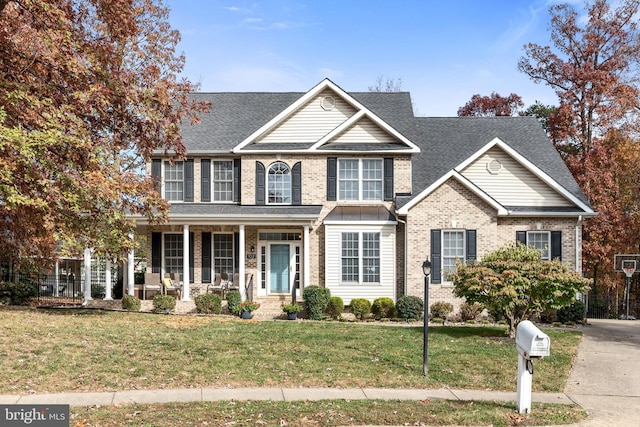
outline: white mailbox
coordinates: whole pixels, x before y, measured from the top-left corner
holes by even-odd
[[[550,338],[531,322],[527,320],[518,323],[516,334],[516,345],[518,353],[526,359],[542,358],[550,355]]]

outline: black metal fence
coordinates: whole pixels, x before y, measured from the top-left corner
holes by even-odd
[[[59,276],[43,274],[34,275],[16,274],[2,274],[2,282],[21,283],[33,287],[36,298],[41,305],[78,304],[82,302],[82,284],[80,279],[73,276]]]
[[[617,293],[616,292],[604,294],[590,293],[585,296],[584,301],[587,305],[587,318],[598,319],[623,319],[627,318],[627,312],[630,319],[640,319],[640,301],[638,292],[634,292],[632,287],[629,298],[629,306],[627,311],[627,299],[623,290]]]

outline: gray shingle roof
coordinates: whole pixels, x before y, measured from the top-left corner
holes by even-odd
[[[211,105],[209,113],[200,114],[201,122],[195,125],[185,125],[182,129],[183,140],[188,152],[196,153],[211,152],[230,152],[233,148],[305,94],[292,92],[282,93],[249,92],[247,93],[194,93],[189,96],[196,101],[209,101]],[[411,139],[415,132],[410,94],[406,92],[386,93],[366,92],[364,93],[350,93],[351,96],[399,132]],[[294,146],[269,144],[267,148],[252,144],[251,149],[276,149],[280,150],[308,148],[311,144],[302,144]]]
[[[494,139],[498,138],[535,165],[584,203],[589,204],[564,162],[549,140],[537,119],[533,117],[458,117],[442,118],[420,117],[415,119],[420,137],[412,142],[420,146],[421,152],[412,158],[412,172],[414,195],[426,188],[479,150]]]

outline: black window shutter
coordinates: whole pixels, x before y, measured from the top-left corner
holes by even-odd
[[[153,159],[152,161],[151,174],[152,178],[155,182],[155,187],[159,194],[160,192],[161,194],[162,182],[161,171],[162,165],[162,161],[159,159]]]
[[[201,250],[202,258],[202,283],[211,283],[211,271],[212,261],[211,257],[212,245],[211,238],[212,240],[212,232],[203,232],[201,237],[202,239],[202,246]]]
[[[384,187],[384,201],[392,201],[394,196],[394,158],[384,158],[384,179],[383,183]]]
[[[201,159],[201,202],[211,202],[211,159]]]
[[[562,231],[551,231],[551,238],[550,253],[551,259],[555,259],[562,260]]]
[[[301,194],[301,162],[297,162],[292,169],[292,205],[302,205]]]
[[[441,284],[441,229],[431,229],[431,261],[432,265],[431,272],[431,283],[437,284]]]
[[[264,165],[260,162],[256,161],[256,188],[255,201],[256,205],[265,205],[265,169]]]
[[[194,234],[193,232],[189,232],[189,283],[194,283],[194,252],[195,254],[194,247]]]
[[[337,201],[337,158],[333,157],[329,157],[327,160],[327,201]]]
[[[152,252],[151,257],[152,263],[152,273],[161,273],[162,261],[162,233],[158,232],[152,232],[152,239],[151,246]]]
[[[236,232],[235,234],[234,232],[234,268],[237,273],[239,270],[239,263],[240,259],[239,252],[240,234]],[[238,286],[240,284],[236,283],[235,282],[234,286]]]
[[[476,230],[466,230],[466,258],[467,262],[471,261],[473,263],[477,258],[477,243]]]
[[[194,202],[194,167],[193,158],[188,160],[184,161],[184,202]]]
[[[528,244],[527,243],[526,235],[526,231],[516,231],[516,241],[524,245]]]
[[[233,163],[233,201],[237,203],[241,201],[241,159],[235,159]]]

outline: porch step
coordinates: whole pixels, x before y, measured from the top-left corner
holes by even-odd
[[[270,296],[268,297],[255,298],[254,300],[260,304],[260,308],[253,313],[253,318],[257,320],[262,320],[285,319],[286,315],[282,310],[281,305],[291,302],[291,296]],[[303,302],[297,299],[297,301],[300,305]]]

